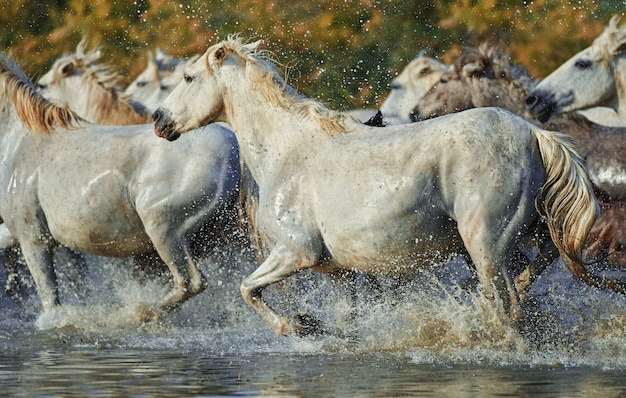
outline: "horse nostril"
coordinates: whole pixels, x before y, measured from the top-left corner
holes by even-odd
[[[409,114],[409,119],[413,122],[417,122],[421,120],[420,116],[419,118],[419,112],[416,110],[418,109],[413,109]]]
[[[539,98],[534,95],[528,95],[525,100],[526,105],[530,107],[534,106],[537,103],[538,99]]]
[[[162,111],[159,109],[158,109],[153,113],[152,118],[152,119],[156,124],[162,117]]]

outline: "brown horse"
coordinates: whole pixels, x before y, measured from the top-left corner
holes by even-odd
[[[626,226],[626,159],[623,155],[626,151],[626,129],[599,125],[590,121],[580,114],[571,113],[553,116],[543,127],[568,134],[577,142],[577,149],[586,162],[589,174],[592,180],[599,189],[597,193],[601,209],[601,215],[592,230],[586,246],[588,255],[608,250],[608,259],[610,263],[626,266],[625,236]],[[412,112],[413,120],[430,118],[475,107],[500,106],[531,120],[536,121],[526,106],[525,99],[528,91],[538,83],[518,66],[510,62],[508,57],[496,46],[484,45],[477,49],[467,48],[455,64],[452,70],[443,74],[439,82],[425,95]]]

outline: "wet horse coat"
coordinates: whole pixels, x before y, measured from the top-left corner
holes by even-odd
[[[205,288],[189,249],[193,235],[208,227],[207,232],[217,234],[225,228],[238,195],[239,163],[236,140],[231,131],[218,125],[205,127],[213,132],[180,142],[179,152],[172,152],[170,146],[153,136],[151,125],[124,127],[102,127],[89,124],[70,111],[53,105],[37,94],[32,84],[14,64],[0,56],[0,88],[2,105],[0,109],[0,190],[3,194],[0,204],[0,215],[10,234],[20,245],[39,294],[44,312],[52,310],[59,302],[55,275],[51,260],[51,250],[59,244],[83,252],[112,257],[126,257],[156,250],[173,275],[173,288],[159,303],[159,309],[170,310]],[[204,235],[209,245],[211,236]]]
[[[328,271],[343,269],[403,276],[445,260],[453,253],[469,253],[486,297],[499,297],[514,320],[520,316],[520,309],[507,268],[521,240],[538,230],[545,231],[535,207],[535,199],[541,196],[554,242],[572,268],[582,273],[593,283],[601,283],[585,271],[580,259],[580,247],[597,215],[597,205],[581,161],[563,136],[543,130],[506,111],[492,108],[472,111],[435,121],[384,128],[368,127],[341,113],[330,111],[314,101],[298,96],[278,75],[273,66],[256,53],[255,46],[233,39],[210,47],[203,56],[186,70],[185,78],[154,114],[156,134],[172,140],[203,124],[222,120],[232,126],[240,145],[241,154],[259,187],[258,229],[275,243],[266,261],[240,285],[243,297],[280,335],[308,331],[308,324],[280,316],[262,299],[263,288],[308,267]],[[558,253],[555,246],[541,254],[554,258]]]
[[[572,137],[576,142],[577,150],[585,160],[591,180],[601,191],[601,215],[591,232],[586,251],[590,254],[596,254],[608,247],[609,253],[608,262],[626,266],[626,253],[624,247],[626,241],[620,231],[626,229],[626,157],[626,128],[604,126],[593,123],[577,113],[552,116],[549,121],[543,123],[543,127],[563,132]],[[417,119],[431,118],[476,107],[500,106],[533,121],[533,116],[527,108],[525,102],[526,95],[538,83],[518,66],[510,63],[509,58],[495,47],[484,45],[477,49],[467,48],[454,65],[454,70],[443,74],[440,82],[433,86],[417,105],[413,113]]]

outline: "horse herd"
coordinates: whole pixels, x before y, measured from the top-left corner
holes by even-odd
[[[304,314],[293,319],[280,315],[263,298],[263,289],[307,268],[343,278],[358,273],[409,278],[417,271],[462,255],[476,274],[482,294],[503,306],[502,321],[515,325],[524,317],[520,302],[537,276],[559,256],[573,275],[589,285],[626,294],[626,285],[620,280],[591,272],[589,258],[625,266],[622,254],[626,168],[623,158],[624,127],[602,125],[602,120],[618,126],[623,116],[619,79],[625,30],[614,17],[602,36],[539,84],[494,47],[470,49],[452,66],[420,55],[394,80],[390,94],[380,109],[386,126],[372,126],[300,95],[282,79],[269,55],[260,48],[260,42],[247,43],[235,36],[208,48],[205,53],[182,62],[158,52],[123,95],[113,89],[118,76],[80,43],[75,54],[60,58],[35,85],[5,56],[0,57],[1,119],[0,148],[0,190],[6,195],[0,204],[2,248],[8,251],[20,246],[45,312],[54,311],[60,304],[52,255],[56,246],[103,256],[141,258],[154,252],[172,275],[172,288],[154,311],[170,311],[204,289],[205,281],[196,265],[196,249],[232,241],[256,247],[260,265],[241,285],[242,298],[280,335],[316,333],[319,322]],[[596,99],[573,83],[589,81]],[[613,106],[576,113],[567,112],[601,105]],[[15,283],[16,273],[12,269],[7,282]],[[580,79],[567,74],[584,73]]]

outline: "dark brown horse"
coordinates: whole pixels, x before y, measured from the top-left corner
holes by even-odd
[[[608,252],[609,263],[626,266],[626,170],[626,128],[607,127],[592,122],[580,114],[571,113],[555,116],[541,126],[547,129],[564,132],[576,140],[578,153],[585,159],[590,177],[598,188],[597,194],[601,208],[601,215],[591,232],[586,246],[588,254],[597,254],[604,251]],[[413,110],[412,115],[413,120],[421,120],[476,107],[487,107],[496,106],[504,108],[538,123],[530,113],[525,102],[526,94],[538,83],[518,66],[513,64],[505,54],[494,46],[484,45],[477,49],[467,48],[450,71],[443,74],[440,80],[421,100]]]

